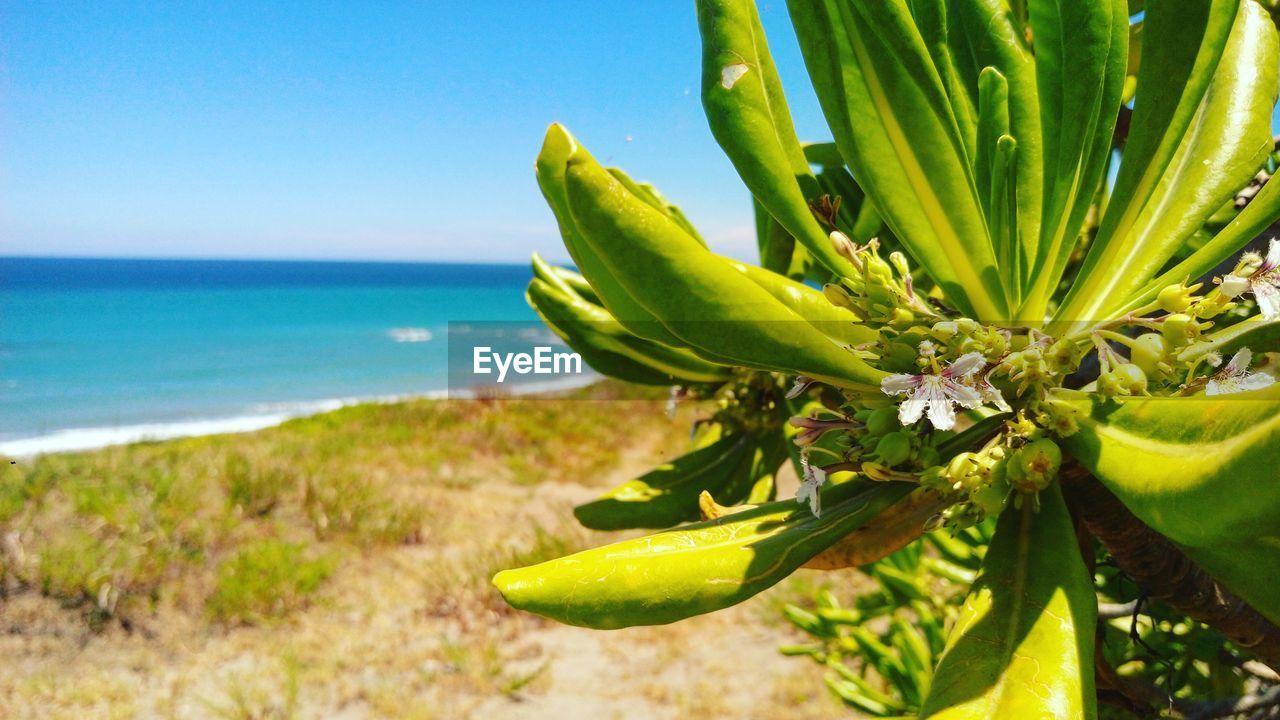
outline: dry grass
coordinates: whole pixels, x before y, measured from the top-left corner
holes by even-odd
[[[495,569],[544,560],[611,539],[574,525],[569,509],[605,488],[685,450],[692,409],[674,422],[664,416],[661,396],[622,400],[617,386],[603,384],[573,399],[484,402],[425,401],[349,408],[253,434],[156,443],[46,458],[20,464],[0,477],[4,601],[0,605],[0,646],[7,668],[0,676],[0,717],[324,718],[809,717],[839,713],[816,673],[775,653],[778,644],[795,640],[791,629],[773,620],[776,603],[796,596],[791,585],[772,591],[773,598],[670,626],[600,633],[556,625],[509,610],[487,583]]]

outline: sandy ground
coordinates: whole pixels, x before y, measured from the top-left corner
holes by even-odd
[[[0,717],[139,718],[507,718],[565,720],[576,718],[791,718],[849,716],[824,690],[820,671],[810,662],[782,657],[776,647],[800,638],[780,620],[765,597],[736,608],[668,626],[601,632],[558,625],[508,610],[486,582],[490,573],[530,546],[535,527],[573,548],[605,540],[572,525],[571,506],[653,464],[661,450],[642,441],[615,475],[587,484],[549,482],[533,485],[492,482],[469,489],[419,488],[433,518],[419,543],[375,550],[345,561],[316,604],[285,621],[263,626],[220,628],[176,610],[159,609],[154,619],[127,630],[115,623],[95,632],[76,614],[32,593],[0,602]],[[784,585],[770,593],[796,592]]]

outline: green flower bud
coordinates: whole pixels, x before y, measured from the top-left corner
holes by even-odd
[[[1148,382],[1146,375],[1138,365],[1130,363],[1121,363],[1100,375],[1097,382],[1097,390],[1107,397],[1141,395],[1146,394]]]
[[[851,310],[855,308],[856,303],[851,295],[843,286],[833,283],[829,283],[823,286],[822,291],[824,295],[830,303],[836,306]]]
[[[888,406],[871,412],[865,421],[868,434],[873,437],[880,437],[897,430],[901,427],[898,417],[898,408],[894,406]]]
[[[914,321],[915,315],[909,310],[902,307],[895,307],[887,320],[887,324],[895,326],[904,326],[909,325]]]
[[[1042,437],[1017,450],[1010,460],[1011,469],[1016,468],[1018,473],[1010,472],[1008,477],[1012,485],[1022,492],[1037,492],[1046,488],[1056,477],[1061,466],[1062,456],[1060,448],[1053,441]]]
[[[1191,306],[1193,299],[1192,289],[1180,283],[1162,288],[1157,297],[1157,302],[1161,309],[1169,313],[1181,313],[1185,311]]]
[[[1138,366],[1149,378],[1167,374],[1172,369],[1168,362],[1168,345],[1162,334],[1152,332],[1141,335],[1135,339],[1131,347],[1130,358],[1132,363]]]
[[[1073,342],[1064,339],[1056,341],[1047,348],[1044,355],[1046,363],[1055,371],[1061,373],[1069,373],[1074,371],[1083,356],[1083,350]]]
[[[975,455],[972,453],[961,453],[952,458],[947,467],[947,474],[951,477],[953,481],[960,480],[973,473],[976,469]]]
[[[1196,320],[1189,315],[1180,313],[1175,313],[1165,317],[1161,325],[1161,330],[1164,337],[1172,347],[1181,347],[1200,336],[1200,327]]]
[[[1007,502],[1011,487],[1007,475],[1008,463],[1002,463],[994,469],[988,482],[969,494],[969,501],[988,517],[998,515]]]
[[[890,433],[881,438],[876,447],[875,453],[887,467],[894,467],[903,463],[910,457],[911,449],[910,437],[901,431]]]
[[[900,276],[904,277],[910,274],[910,268],[906,257],[902,252],[894,251],[889,255],[889,261],[898,272]]]
[[[933,336],[939,340],[944,341],[948,340],[953,337],[958,333],[958,328],[957,323],[950,321],[941,321],[933,325],[931,332]]]

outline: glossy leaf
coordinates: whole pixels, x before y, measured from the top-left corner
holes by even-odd
[[[963,312],[985,318],[1004,319],[1004,294],[963,141],[943,85],[904,0],[858,3],[823,0],[788,4],[809,73],[840,152],[892,231]]]
[[[676,381],[673,377],[618,353],[600,343],[601,338],[597,332],[579,333],[576,324],[554,319],[553,315],[546,314],[540,306],[543,300],[539,297],[538,284],[546,285],[536,278],[526,292],[526,299],[546,325],[578,354],[587,365],[600,374],[626,382],[656,386],[667,386]]]
[[[932,490],[920,489],[891,506],[879,515],[806,563],[803,567],[821,570],[832,570],[865,565],[885,557],[920,538],[929,519],[941,511],[951,503]]]
[[[1280,384],[1263,390],[1219,396],[1133,398],[1107,403],[1080,392],[1059,390],[1050,397],[1056,412],[1073,414],[1080,429],[1062,443],[1142,521],[1183,548],[1190,558],[1273,622],[1280,622],[1280,596],[1274,591],[1280,577],[1280,486],[1276,481],[1276,469],[1280,456]]]
[[[1045,199],[1029,303],[1023,310],[1027,322],[1042,323],[1049,296],[1063,272],[1089,206],[1093,200],[1108,159],[1128,61],[1128,13],[1125,0],[1100,0],[1089,2],[1033,2],[1028,5],[1030,26],[1035,39],[1035,66],[1042,124]]]
[[[611,274],[594,249],[583,240],[569,210],[565,189],[565,169],[569,158],[586,152],[562,125],[552,124],[548,129],[544,142],[535,164],[537,180],[545,199],[555,215],[565,246],[574,262],[613,316],[629,330],[641,337],[674,347],[681,347],[685,344],[669,332],[653,314],[633,299]]]
[[[809,209],[809,202],[821,194],[795,132],[777,71],[769,51],[754,0],[697,0],[697,13],[703,48],[702,99],[712,133],[734,165],[746,186],[769,213],[822,264],[838,275],[851,275],[854,271],[850,263],[836,252],[827,234]]]
[[[1145,285],[1141,290],[1133,294],[1119,310],[1126,313],[1153,300],[1161,289],[1175,283],[1202,277],[1232,255],[1240,251],[1259,235],[1280,219],[1280,183],[1267,182],[1246,208],[1234,217],[1216,236],[1171,269]]]
[[[591,359],[602,353],[619,356],[655,372],[664,382],[648,382],[644,384],[705,383],[722,382],[732,374],[728,368],[708,362],[685,350],[672,348],[634,336],[603,309],[589,303],[575,295],[570,295],[536,277],[527,288],[526,297],[542,318],[577,351],[588,350],[592,357],[582,356],[594,368]],[[596,368],[604,374],[616,376],[602,368]],[[611,362],[609,368],[616,368],[616,362]]]
[[[1040,510],[1036,513],[1031,502],[1023,502],[1021,509],[1010,505],[1000,517],[981,572],[967,598],[937,668],[920,716],[924,718],[1095,718],[1093,651],[1097,607],[1092,580],[1080,557],[1070,517],[1057,485],[1040,493]]]
[[[752,489],[755,479],[752,472],[758,447],[748,435],[726,435],[713,443],[660,466],[606,493],[596,500],[577,506],[573,512],[582,525],[596,530],[613,530],[635,528],[666,528],[698,518],[699,496],[702,491],[709,491],[717,503],[731,505],[743,501]]]
[[[1076,282],[1055,318],[1066,321],[1096,320],[1155,275],[1186,238],[1154,236],[1155,222],[1173,209],[1177,222],[1196,219],[1200,208],[1182,208],[1179,203],[1194,203],[1202,189],[1177,182],[1179,146],[1192,142],[1197,149],[1181,155],[1193,164],[1206,164],[1205,152],[1224,165],[1221,170],[1205,167],[1214,183],[1227,183],[1238,171],[1240,149],[1232,143],[1217,149],[1211,141],[1234,129],[1222,123],[1241,122],[1241,114],[1228,109],[1246,96],[1257,97],[1255,62],[1265,59],[1258,39],[1240,45],[1241,34],[1254,34],[1239,28],[1233,33],[1240,0],[1212,0],[1192,3],[1166,0],[1151,3],[1145,14],[1145,39],[1130,133],[1117,179],[1097,234]],[[1232,62],[1219,64],[1231,34],[1236,51]],[[1217,208],[1215,204],[1195,224],[1195,228]],[[1211,83],[1220,89],[1207,97]],[[1249,179],[1251,170],[1230,192]],[[1275,80],[1267,91],[1274,98]],[[1245,115],[1260,111],[1255,104]],[[1254,147],[1242,151],[1252,156]],[[1221,192],[1214,186],[1208,194]]]
[[[873,389],[886,374],[870,366],[825,335],[723,259],[708,252],[668,219],[635,197],[584,153],[570,158],[565,184],[574,224],[628,293],[659,318],[671,333],[713,362],[726,361],[746,367],[803,374],[843,387]]]
[[[503,571],[492,580],[510,605],[570,624],[604,629],[668,623],[737,604],[787,577],[810,558],[867,521],[912,490],[907,483],[876,483],[854,480],[824,490],[822,517],[814,517],[806,506],[791,500],[775,502],[715,519],[640,538],[623,541],[526,568]]]
[[[983,157],[990,159],[1000,138],[1007,134],[1017,145],[1018,151],[1007,173],[1014,183],[1005,190],[1005,196],[1016,200],[1016,223],[1002,215],[993,215],[990,207],[985,208],[998,258],[1011,257],[1020,260],[1018,268],[1002,262],[1001,272],[1013,300],[1024,295],[1031,278],[1032,262],[1037,258],[1045,181],[1043,129],[1035,58],[1026,37],[1025,20],[1017,17],[1003,0],[963,0],[949,3],[949,38],[967,87],[978,106],[980,136],[972,156],[978,181],[979,198],[989,192],[990,182],[980,180]],[[997,72],[1004,81],[1004,110],[1001,114],[995,96],[983,101],[982,75]],[[990,120],[993,112],[1008,116],[1008,128],[980,127],[984,113]]]

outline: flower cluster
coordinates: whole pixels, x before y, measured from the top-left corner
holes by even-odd
[[[1009,497],[1033,496],[1055,478],[1062,454],[1046,434],[1068,435],[1075,431],[1075,419],[1052,413],[1044,402],[1052,389],[1073,381],[1076,387],[1108,397],[1201,393],[1212,396],[1260,390],[1275,383],[1271,374],[1254,366],[1254,353],[1247,347],[1233,346],[1234,354],[1224,366],[1219,348],[1231,336],[1209,332],[1222,322],[1227,328],[1244,319],[1241,297],[1251,293],[1265,323],[1280,319],[1280,239],[1270,241],[1266,254],[1245,252],[1232,272],[1202,293],[1202,284],[1177,283],[1161,289],[1150,303],[1109,321],[1056,337],[1034,328],[996,328],[968,318],[946,318],[919,293],[900,252],[881,260],[875,240],[860,248],[836,231],[831,240],[860,273],[823,288],[830,301],[854,312],[863,321],[880,327],[879,360],[885,370],[899,370],[882,379],[880,391],[898,402],[884,408],[873,398],[850,395],[846,406],[833,417],[805,416],[791,419],[806,467],[797,498],[819,512],[819,490],[830,468],[855,469],[874,479],[915,479],[957,499],[937,522],[962,527],[998,511]],[[1014,411],[1006,396],[1021,409],[982,451],[939,456],[938,446],[958,425],[959,411],[988,407],[1007,414]],[[788,397],[797,397],[809,389],[814,380],[800,376]],[[833,456],[833,463],[820,467],[808,462],[815,451]]]

